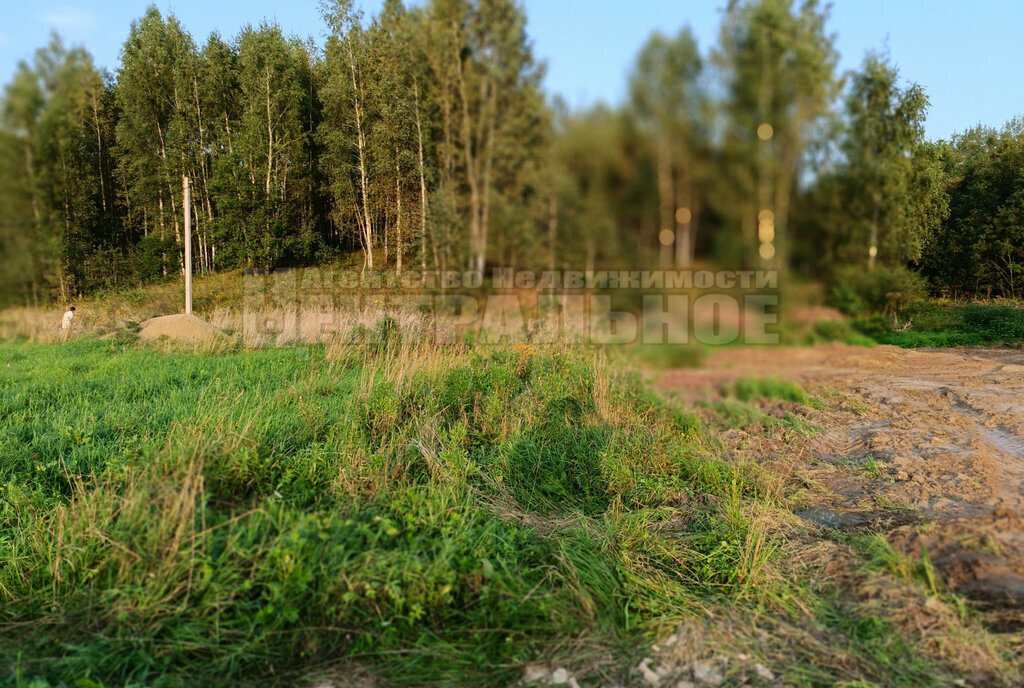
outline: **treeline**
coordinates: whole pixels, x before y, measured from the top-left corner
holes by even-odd
[[[530,52],[523,13],[512,0],[438,0],[411,10],[392,0],[372,22],[364,23],[347,0],[338,0],[323,10],[331,34],[323,47],[288,37],[275,25],[248,26],[229,42],[215,33],[200,47],[173,15],[166,18],[153,6],[131,28],[116,75],[101,74],[82,48],[66,49],[57,38],[20,67],[4,93],[0,153],[0,200],[6,284],[20,286],[22,299],[36,300],[181,274],[183,258],[183,176],[190,179],[196,271],[273,267],[327,261],[344,252],[361,251],[367,269],[482,267],[490,257],[515,261],[532,245],[539,212],[546,228],[551,184],[544,178],[549,119],[540,87],[541,72]]]
[[[840,76],[826,10],[812,0],[731,0],[725,9],[718,42],[703,50],[687,28],[670,37],[656,32],[637,54],[626,104],[575,112],[544,99],[541,67],[532,56],[524,12],[516,0],[431,0],[412,8],[391,0],[368,22],[345,0],[323,5],[329,36],[323,45],[286,36],[276,25],[248,26],[229,41],[215,33],[199,45],[176,18],[151,8],[132,25],[116,74],[101,73],[84,50],[53,42],[20,68],[4,90],[0,131],[0,244],[5,298],[35,301],[179,276],[183,266],[182,177],[191,179],[195,270],[262,269],[357,259],[364,267],[399,271],[517,266],[522,267],[689,266],[695,261],[794,268],[831,280],[845,271],[913,271],[950,295],[1020,295],[1024,278],[1024,139],[1019,122],[1001,131],[975,129],[949,141],[931,142],[923,136],[928,99],[920,86],[905,83],[885,55],[869,54],[856,72]]]

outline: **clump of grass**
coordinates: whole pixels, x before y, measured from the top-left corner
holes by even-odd
[[[933,595],[939,595],[939,584],[933,564],[926,550],[922,547],[921,562],[915,562],[912,558],[896,549],[886,536],[879,534],[872,534],[855,539],[854,544],[864,559],[863,567],[866,572],[884,572],[903,582],[922,586]]]
[[[872,456],[867,456],[864,461],[863,468],[864,474],[877,480],[887,482],[893,481],[884,467]]]
[[[757,407],[745,402],[741,402],[734,399],[725,399],[703,402],[699,406],[707,409],[709,413],[709,421],[715,426],[725,429],[744,428],[768,423],[770,418]]]
[[[695,368],[700,366],[706,358],[707,350],[699,345],[695,344],[686,345],[668,344],[639,344],[631,350],[640,360],[654,367],[663,369],[674,368]]]
[[[802,404],[807,404],[810,399],[802,387],[792,382],[770,378],[746,378],[737,380],[727,385],[724,390],[726,394],[745,402],[762,399],[785,401]]]
[[[845,320],[825,320],[812,323],[786,323],[782,330],[782,343],[792,345],[810,345],[837,342],[858,346],[871,347],[877,343],[874,339],[858,329],[855,324]]]
[[[940,678],[938,669],[920,646],[901,632],[882,615],[844,603],[840,600],[832,600],[822,604],[817,611],[818,618],[822,620],[824,627],[846,639],[855,655],[880,668],[886,680],[886,685],[903,686],[941,685],[947,682]],[[860,681],[842,685],[861,686],[878,685],[872,682]]]
[[[869,337],[859,332],[848,321],[822,321],[814,324],[808,343],[831,342],[841,342],[853,345],[870,347],[875,345],[875,341]]]

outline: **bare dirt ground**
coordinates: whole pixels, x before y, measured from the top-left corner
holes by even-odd
[[[801,466],[794,478],[813,486],[809,502],[797,515],[824,528],[858,532],[883,531],[900,550],[919,559],[925,551],[949,588],[967,599],[984,614],[990,628],[1024,629],[1024,352],[1012,349],[904,350],[892,347],[863,348],[837,344],[808,348],[739,349],[716,352],[703,370],[677,370],[664,373],[660,386],[685,395],[712,396],[725,380],[746,377],[776,377],[795,381],[824,401],[825,408],[808,411],[808,419],[823,431],[785,449],[800,457]]]

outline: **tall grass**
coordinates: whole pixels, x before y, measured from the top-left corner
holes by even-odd
[[[697,418],[645,392],[638,378],[618,373],[583,354],[518,347],[500,350],[437,349],[374,337],[372,345],[327,348],[319,346],[199,355],[144,349],[130,343],[77,340],[64,346],[0,343],[1,557],[0,661],[19,676],[58,684],[86,678],[100,685],[236,684],[260,677],[284,686],[332,662],[357,661],[393,682],[418,685],[513,681],[524,663],[543,658],[572,663],[579,644],[624,648],[696,611],[708,599],[740,599],[769,578],[771,547],[743,506],[759,488],[756,475],[712,456]],[[678,504],[696,497],[704,501],[682,533]]]

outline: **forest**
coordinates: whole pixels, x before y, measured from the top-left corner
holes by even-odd
[[[924,131],[929,96],[883,52],[868,53],[856,71],[841,75],[827,8],[814,0],[732,0],[725,8],[716,45],[701,46],[686,26],[673,35],[654,32],[636,55],[625,103],[573,110],[543,91],[544,67],[533,54],[523,7],[514,0],[430,0],[411,6],[388,0],[377,15],[366,19],[346,0],[322,4],[327,40],[301,39],[268,22],[247,26],[236,36],[193,37],[175,16],[151,7],[133,23],[114,72],[99,69],[88,52],[54,37],[4,87],[0,112],[0,297],[6,303],[44,303],[180,277],[183,270],[183,176],[191,181],[194,270],[203,273],[349,262],[368,270],[483,270],[495,267],[772,266],[835,285],[872,282],[858,293],[912,289],[950,297],[1020,297],[1024,285],[1024,120],[1015,120],[998,129],[980,126],[946,140],[928,140]]]

